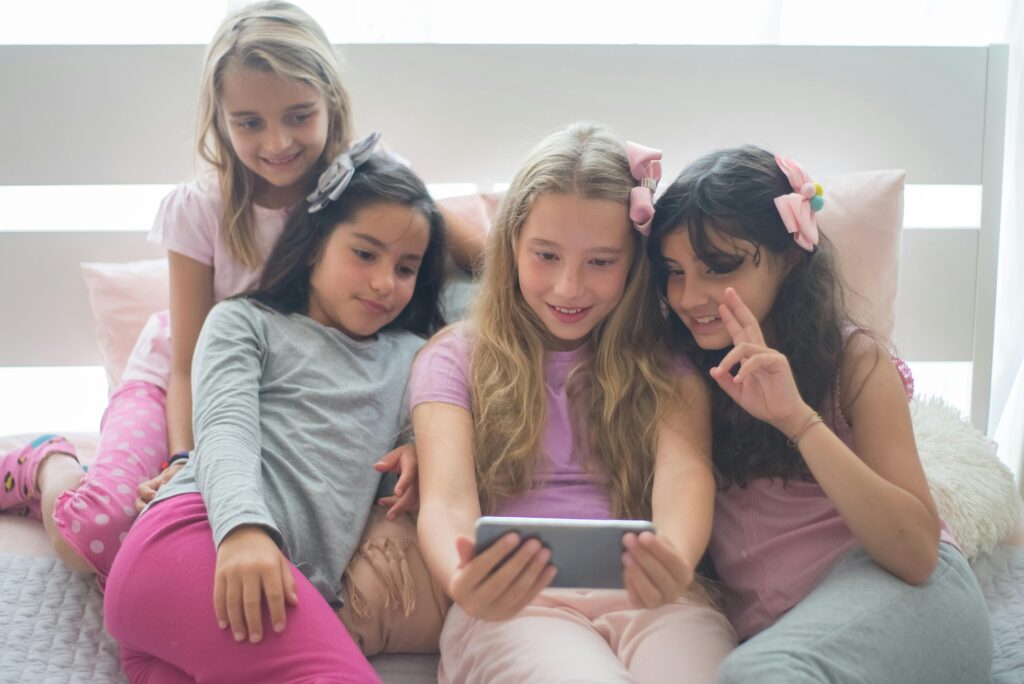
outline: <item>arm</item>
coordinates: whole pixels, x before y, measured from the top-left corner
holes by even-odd
[[[193,449],[191,369],[195,346],[204,321],[213,304],[213,268],[173,251],[168,251],[170,283],[170,313],[172,348],[172,366],[167,395],[168,448],[170,454]]]
[[[480,619],[499,620],[511,618],[530,602],[555,576],[555,567],[549,566],[550,552],[534,540],[521,544],[517,535],[509,533],[479,556],[473,556],[474,524],[481,514],[478,496],[472,445],[472,422],[469,412],[461,407],[438,402],[427,402],[414,407],[413,418],[419,461],[421,507],[417,525],[421,551],[430,570],[452,598],[469,614]]]
[[[940,524],[916,451],[909,414],[901,381],[886,352],[871,340],[857,336],[848,342],[840,370],[840,383],[850,396],[844,401],[854,432],[857,455],[820,421],[808,424],[813,411],[801,398],[786,357],[766,345],[756,320],[730,287],[719,310],[737,345],[710,374],[724,391],[752,415],[771,424],[792,439],[799,434],[797,445],[810,471],[869,555],[882,567],[910,584],[925,583],[936,565]],[[742,366],[734,379],[728,370],[737,364]]]
[[[448,249],[457,263],[471,273],[475,273],[481,265],[487,234],[487,228],[478,221],[473,221],[471,216],[461,214],[448,207],[439,206],[447,227]]]
[[[825,425],[812,425],[799,440],[798,447],[812,473],[869,555],[882,567],[910,584],[921,584],[929,578],[937,563],[940,522],[917,452],[905,393],[897,371],[888,354],[871,339],[857,334],[848,342],[839,381],[853,401],[844,410],[853,429],[858,453],[854,453]],[[792,421],[778,427],[791,436],[799,427]],[[805,405],[795,419],[805,420],[811,409]]]
[[[706,385],[695,372],[681,377],[677,384],[680,396],[684,397],[685,408],[666,420],[659,433],[652,498],[653,518],[657,531],[671,542],[691,569],[696,568],[704,553],[710,538],[714,506],[715,482],[711,466],[710,411],[710,394]]]
[[[626,535],[624,541],[627,551],[624,555],[624,577],[631,602],[638,607],[653,608],[676,599],[692,585],[695,569],[704,553],[710,537],[714,505],[715,485],[710,456],[710,396],[706,386],[697,374],[687,374],[676,382],[677,393],[683,400],[677,410],[672,412],[663,420],[658,433],[652,496],[653,521],[658,534]]]
[[[230,626],[236,640],[261,641],[263,631],[261,612],[265,596],[274,630],[280,632],[285,626],[285,601],[295,606],[297,599],[291,568],[279,548],[284,542],[262,494],[262,461],[259,392],[265,343],[256,323],[242,303],[229,302],[212,311],[198,341],[194,367],[194,410],[196,483],[206,505],[217,553],[213,600],[215,612],[222,629]]]

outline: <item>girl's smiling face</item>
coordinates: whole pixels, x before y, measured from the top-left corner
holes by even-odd
[[[626,205],[609,200],[584,198],[578,195],[549,193],[535,199],[515,245],[519,287],[525,301],[563,349],[572,349],[583,343],[594,329],[618,304],[625,288],[634,250]]]
[[[314,87],[285,78],[273,73],[242,67],[234,60],[224,70],[219,104],[221,123],[235,153],[244,166],[257,177],[255,201],[261,205],[271,207],[291,206],[307,191],[311,173],[326,147],[329,127],[327,106],[321,93]]]
[[[690,331],[699,346],[707,350],[717,350],[732,346],[732,339],[720,317],[719,306],[723,302],[726,287],[733,287],[763,328],[782,283],[789,270],[782,258],[774,255],[762,247],[759,260],[753,243],[727,238],[720,234],[709,234],[711,244],[722,256],[718,263],[708,264],[700,259],[693,248],[688,231],[685,226],[668,234],[661,243],[661,255],[667,270],[666,299],[677,316]]]
[[[310,293],[307,313],[309,317],[326,326],[334,327],[354,339],[367,339],[397,317],[410,301],[414,293],[418,271],[428,245],[430,229],[427,219],[416,209],[394,202],[383,202],[369,205],[357,211],[352,220],[338,225],[324,243],[310,278]]]

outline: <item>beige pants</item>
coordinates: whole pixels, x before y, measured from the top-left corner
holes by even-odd
[[[342,595],[344,606],[337,612],[340,618],[366,656],[382,653],[437,653],[439,636],[450,602],[444,592],[434,581],[421,556],[417,545],[416,523],[409,513],[389,522],[380,507],[375,507],[368,522],[363,538],[345,573],[345,584]]]
[[[624,591],[547,590],[512,620],[497,622],[474,619],[456,605],[449,612],[441,636],[439,681],[460,684],[582,683],[593,684],[604,682],[652,684],[713,681],[719,664],[736,645],[735,633],[723,614],[700,599],[685,599],[650,610],[631,609]]]

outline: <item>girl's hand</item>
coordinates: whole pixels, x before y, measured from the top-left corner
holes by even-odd
[[[769,423],[790,436],[810,414],[811,410],[801,397],[787,359],[783,354],[766,346],[761,329],[756,318],[745,305],[733,288],[726,288],[725,303],[719,305],[720,315],[733,340],[734,346],[718,365],[710,370],[710,374],[727,395],[754,417]],[[741,368],[734,378],[729,371],[738,363]]]
[[[639,536],[629,532],[623,536],[623,544],[626,548],[622,556],[624,581],[630,603],[637,608],[654,608],[676,600],[687,591],[694,579],[694,570],[666,538],[651,532],[642,532]]]
[[[137,486],[137,497],[135,501],[135,507],[137,512],[141,512],[143,508],[151,502],[159,489],[171,479],[183,468],[187,461],[185,460],[178,460],[165,469],[155,477],[149,480],[144,481]]]
[[[419,504],[418,471],[416,450],[414,444],[409,443],[393,450],[380,459],[373,467],[379,472],[399,472],[399,478],[394,489],[393,495],[380,498],[377,503],[381,506],[390,507],[386,514],[387,519],[393,520],[403,512],[416,509]]]
[[[534,599],[554,578],[558,568],[548,564],[552,553],[535,538],[522,543],[518,534],[507,533],[477,557],[473,541],[460,534],[456,539],[456,548],[460,558],[460,565],[449,582],[448,593],[469,615],[481,619],[497,621],[512,618]]]
[[[263,635],[261,613],[263,599],[265,595],[274,632],[283,632],[286,622],[285,600],[292,606],[297,605],[296,583],[287,560],[267,533],[260,526],[244,525],[230,531],[218,547],[214,591],[214,606],[219,625],[222,629],[230,626],[236,641],[242,641],[247,636],[252,643],[259,642]]]

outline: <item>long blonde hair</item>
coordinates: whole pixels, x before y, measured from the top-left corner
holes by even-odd
[[[469,324],[473,350],[470,370],[477,479],[482,509],[488,512],[503,498],[522,493],[530,487],[541,451],[541,437],[547,414],[544,384],[545,350],[551,348],[553,338],[523,298],[518,285],[516,245],[534,201],[543,194],[577,194],[583,198],[610,200],[624,204],[636,182],[631,175],[624,145],[600,124],[577,123],[546,138],[534,151],[512,181],[488,239],[481,289]],[[595,466],[607,479],[614,516],[649,518],[657,426],[668,409],[672,390],[665,356],[658,340],[659,310],[640,233],[630,230],[635,247],[627,283],[619,304],[591,332],[591,354],[571,371],[568,383],[575,445],[584,431]]]
[[[307,13],[290,3],[271,0],[249,5],[226,18],[207,48],[200,92],[197,138],[198,155],[216,169],[223,202],[222,233],[224,241],[234,257],[249,268],[259,267],[261,258],[254,242],[251,207],[255,188],[254,176],[237,157],[229,140],[219,107],[224,69],[235,60],[242,67],[274,74],[316,88],[326,101],[329,121],[327,143],[316,168],[316,174],[350,145],[351,133],[351,113],[348,93],[342,84],[337,58],[323,30]]]

